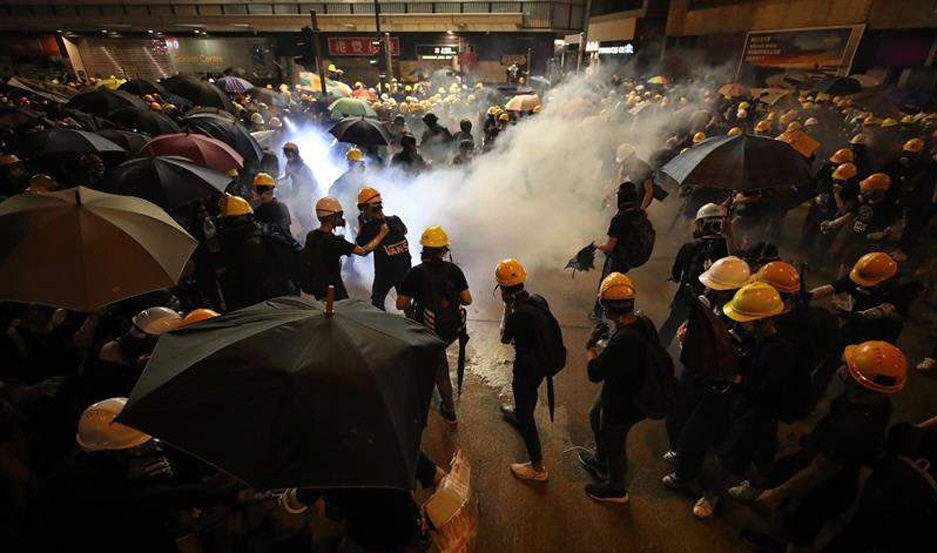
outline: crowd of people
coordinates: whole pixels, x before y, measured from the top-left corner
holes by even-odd
[[[744,537],[768,550],[811,551],[826,525],[853,509],[822,542],[823,551],[908,551],[930,536],[937,507],[937,421],[892,420],[893,396],[905,389],[914,366],[923,374],[933,369],[935,352],[910,362],[901,333],[931,282],[914,280],[929,263],[927,232],[937,204],[937,113],[873,112],[850,97],[793,89],[772,103],[758,94],[721,93],[718,81],[637,80],[611,75],[568,112],[626,129],[617,148],[605,153],[602,172],[615,207],[605,240],[586,249],[605,256],[591,317],[595,327],[586,344],[570,344],[521,259],[491,260],[492,282],[471,283],[475,287],[499,286],[504,306],[500,340],[513,346],[512,404],[501,407],[504,418],[522,437],[528,460],[509,465],[518,480],[541,486],[550,479],[534,412],[545,380],[550,416],[556,400],[553,385],[572,356],[584,355],[589,381],[600,385],[589,415],[595,446],[578,452],[582,467],[596,480],[584,489],[594,501],[627,504],[628,431],[643,420],[663,420],[670,447],[660,455],[670,468],[660,484],[678,490],[701,490],[691,512],[702,520],[715,515],[724,500],[747,503],[782,520],[773,536],[747,531]],[[43,552],[87,546],[162,551],[318,550],[330,541],[300,530],[314,513],[344,522],[341,551],[411,551],[426,548],[427,523],[409,491],[363,493],[255,490],[168,444],[115,422],[163,334],[285,294],[349,299],[343,276],[343,258],[374,256],[370,303],[383,311],[392,289],[397,311],[431,329],[447,346],[458,343],[461,387],[472,292],[464,271],[447,257],[451,243],[443,225],[411,230],[400,216],[384,213],[383,197],[368,176],[386,167],[412,178],[439,168],[471,164],[493,149],[511,126],[550,111],[550,102],[506,110],[500,91],[454,79],[447,84],[391,82],[385,91],[358,83],[349,90],[383,125],[389,144],[337,144],[348,170],[328,184],[305,161],[289,127],[323,126],[341,119],[316,92],[299,85],[232,93],[230,114],[264,146],[261,162],[231,172],[226,192],[170,213],[199,242],[177,286],[121,300],[89,314],[43,305],[4,303],[0,382],[0,541]],[[104,189],[118,160],[90,153],[43,155],[35,140],[51,127],[97,131],[107,123],[69,110],[35,91],[4,88],[0,108],[28,115],[0,128],[0,195],[45,194],[76,186]],[[666,168],[682,155],[728,137],[787,141],[804,156],[810,178],[771,189],[728,190],[717,186],[680,186]],[[641,311],[641,291],[632,278],[651,257],[657,235],[681,233],[680,218],[690,222],[692,234],[674,257],[670,276],[677,286],[668,318],[659,325]],[[447,355],[435,367],[440,415],[449,426],[473,424],[460,419]],[[180,98],[153,92],[140,95],[150,109],[186,126]],[[414,483],[432,489],[446,473],[422,453]],[[652,221],[646,211],[654,201],[682,202],[674,221]],[[793,452],[780,455],[779,426],[804,427]],[[804,262],[830,283],[807,287]],[[419,263],[414,265],[408,233],[419,232]],[[803,135],[818,144],[802,152]],[[804,216],[796,237],[789,229]],[[653,120],[655,137],[643,134]]]

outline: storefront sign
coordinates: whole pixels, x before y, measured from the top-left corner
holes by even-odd
[[[419,59],[428,60],[446,60],[455,58],[459,54],[459,49],[458,45],[416,45],[416,52]]]
[[[589,41],[586,45],[585,51],[588,52],[597,52],[599,49],[599,42],[597,41]]]
[[[506,67],[512,65],[512,64],[523,65],[527,63],[527,58],[526,54],[506,54],[501,56],[500,61],[500,65]]]
[[[601,55],[630,55],[634,54],[634,46],[629,43],[627,44],[618,45],[600,46],[596,51]]]
[[[375,37],[331,37],[327,39],[329,54],[333,56],[372,56],[380,53],[380,47],[373,43],[379,40]],[[391,37],[391,52],[393,56],[399,56],[400,47],[398,38]]]
[[[737,81],[756,86],[766,86],[789,72],[810,73],[819,78],[824,76],[847,75],[864,28],[864,24],[852,26],[768,31],[748,32],[737,74]]]

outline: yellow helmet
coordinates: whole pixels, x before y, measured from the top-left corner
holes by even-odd
[[[500,115],[501,111],[500,107],[496,106],[492,106],[488,109],[487,114],[490,115],[495,116]]]
[[[516,286],[525,282],[526,278],[526,271],[523,265],[515,258],[511,258],[500,261],[496,267],[495,274],[495,279],[499,286],[505,287]]]
[[[877,285],[893,277],[897,273],[898,267],[897,263],[889,254],[882,252],[871,252],[862,256],[855,264],[849,274],[849,279],[861,286],[872,287]]]
[[[889,117],[881,121],[881,127],[886,128],[894,127],[899,125],[899,123],[896,119],[892,118]]]
[[[847,162],[839,165],[832,174],[832,180],[845,181],[856,177],[857,173],[857,167],[853,163]]]
[[[346,153],[346,160],[350,161],[359,162],[363,162],[364,158],[362,151],[356,147],[351,147]]]
[[[755,282],[746,285],[739,289],[731,300],[723,306],[723,311],[726,316],[738,322],[750,322],[777,315],[784,311],[784,305],[779,293],[775,288],[762,282]]]
[[[114,421],[123,409],[127,402],[126,398],[119,397],[104,400],[96,403],[86,408],[79,419],[76,440],[80,447],[87,451],[106,451],[127,449],[141,445],[149,441],[152,437],[139,431]]]
[[[728,131],[727,136],[733,137],[735,136],[739,136],[743,134],[743,130],[739,127],[734,127]]]
[[[770,285],[780,292],[789,293],[797,292],[801,289],[800,275],[796,268],[792,265],[783,261],[773,261],[766,264],[753,275],[752,282],[761,282]]]
[[[508,122],[512,119],[508,113],[501,113],[499,117],[499,120],[503,122]]]
[[[259,187],[263,186],[268,187],[276,187],[276,182],[274,178],[269,174],[264,172],[259,172],[254,178],[253,183],[252,183],[254,187]]]
[[[772,128],[772,121],[768,119],[764,119],[756,123],[754,130],[760,133],[769,132]]]
[[[29,179],[28,184],[29,188],[40,190],[48,190],[54,188],[56,185],[51,176],[43,173],[35,174]]]
[[[382,198],[380,192],[371,187],[364,187],[360,189],[357,198],[357,205],[360,206],[369,204],[382,203]]]
[[[695,145],[703,141],[707,138],[704,132],[698,132],[693,135],[692,139],[692,143]]]
[[[21,162],[20,158],[14,154],[6,154],[4,155],[0,155],[0,166],[5,166]]]
[[[183,319],[180,327],[184,327],[193,324],[215,317],[219,316],[219,313],[211,309],[203,308],[196,308],[187,314]]]
[[[735,290],[745,285],[750,278],[751,274],[749,265],[741,258],[734,256],[727,256],[716,261],[711,266],[698,277],[699,281],[705,286],[710,289],[723,291],[728,290]]]
[[[745,110],[749,109],[750,105],[751,104],[747,101],[743,101],[738,104],[738,110]]]
[[[785,126],[795,119],[797,114],[794,112],[788,111],[782,115],[779,119],[779,123]]]
[[[903,352],[895,346],[887,342],[881,341],[868,341],[857,345],[848,345],[844,350],[843,356],[850,375],[855,380],[862,386],[881,393],[889,394],[896,393],[905,387],[907,376],[907,359]]]
[[[818,119],[814,117],[810,117],[804,122],[803,126],[806,127],[818,126],[820,123]]]
[[[829,159],[829,161],[839,164],[844,163],[850,163],[854,162],[854,155],[851,149],[845,148],[841,148],[835,152]]]
[[[798,130],[799,130],[803,127],[799,121],[794,120],[789,123],[786,128],[787,133],[788,132],[792,132]]]
[[[253,210],[247,200],[238,196],[230,195],[226,197],[223,213],[224,217],[233,217],[253,214]]]
[[[635,299],[636,295],[636,291],[632,281],[627,275],[617,272],[613,272],[607,276],[603,280],[600,286],[598,297],[602,300],[610,300],[610,301]]]
[[[900,119],[901,124],[910,125],[910,124],[914,124],[916,121],[913,115],[905,115]]]
[[[860,181],[860,193],[868,193],[876,191],[884,191],[889,189],[891,185],[891,180],[890,176],[884,173],[875,173]]]
[[[913,138],[905,142],[902,149],[906,152],[915,153],[919,153],[923,150],[925,145],[924,141],[920,138]]]
[[[854,144],[862,144],[864,145],[868,143],[868,136],[863,133],[859,133],[852,137],[849,143]]]
[[[429,226],[423,233],[420,240],[421,246],[432,248],[443,248],[449,246],[449,239],[444,229],[439,226]]]
[[[869,115],[863,119],[862,124],[865,126],[874,126],[878,124],[879,124],[879,120],[873,115]]]
[[[226,175],[232,178],[237,178],[239,175],[239,171],[235,168],[233,168],[226,171]]]

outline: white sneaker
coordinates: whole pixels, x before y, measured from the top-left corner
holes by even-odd
[[[546,482],[548,479],[548,471],[544,468],[538,471],[538,470],[534,468],[531,462],[525,463],[515,463],[510,465],[511,471],[518,479],[539,482]]]
[[[673,462],[676,460],[677,456],[677,452],[674,450],[669,450],[663,454],[662,459],[667,462]]]
[[[937,360],[930,357],[925,357],[916,367],[916,369],[921,372],[929,372],[933,370],[937,364]]]
[[[700,519],[705,519],[711,517],[714,511],[714,505],[703,495],[694,505],[692,511],[695,516]]]

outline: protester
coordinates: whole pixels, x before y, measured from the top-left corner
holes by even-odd
[[[384,214],[381,194],[373,188],[365,187],[358,192],[357,205],[360,213],[358,218],[360,230],[355,241],[360,247],[368,244],[387,227],[387,232],[374,251],[374,262],[375,274],[372,286],[371,300],[373,305],[381,310],[385,309],[385,298],[392,288],[399,294],[399,287],[411,267],[409,244],[406,238],[407,228],[398,216],[388,216]]]
[[[288,206],[277,199],[275,195],[276,182],[269,174],[261,172],[255,175],[253,182],[254,191],[259,198],[260,202],[254,210],[255,219],[258,223],[278,226],[283,232],[290,233],[291,218]]]

